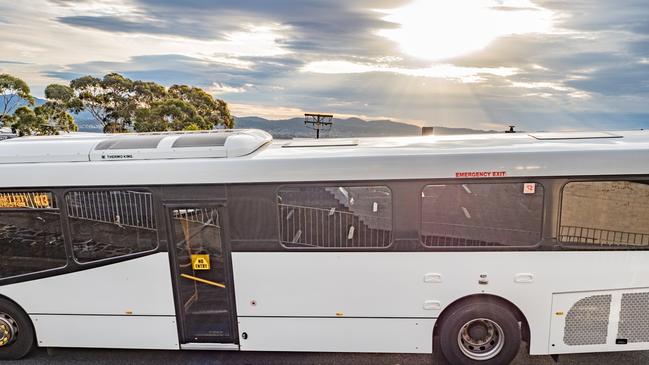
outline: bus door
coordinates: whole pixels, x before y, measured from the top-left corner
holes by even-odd
[[[231,281],[230,258],[230,250],[224,237],[223,226],[225,210],[218,206],[201,205],[194,203],[185,205],[176,204],[172,207],[168,207],[170,226],[170,251],[174,268],[177,311],[179,315],[179,331],[184,348],[189,348],[193,345],[197,348],[211,348],[208,344],[233,344],[236,338],[235,334],[233,304],[233,290]]]

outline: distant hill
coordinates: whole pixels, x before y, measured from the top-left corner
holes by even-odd
[[[368,121],[358,118],[354,118],[340,119],[334,118],[331,130],[321,132],[321,137],[327,138],[344,137],[400,136],[415,135],[421,135],[421,128],[415,125],[387,120],[374,120]],[[315,136],[315,131],[306,128],[302,118],[296,118],[281,120],[270,120],[258,117],[235,117],[235,128],[252,128],[265,130],[273,135],[276,139],[311,137]],[[462,128],[434,127],[434,135],[470,134],[485,133],[492,133],[495,131],[487,131]]]
[[[388,120],[372,120],[368,121],[358,118],[348,118],[344,119],[334,118],[331,130],[327,131],[321,131],[321,137],[325,138],[346,137],[365,137],[421,135],[421,128],[414,125]],[[252,116],[246,117],[235,117],[235,128],[251,128],[264,130],[270,133],[275,139],[307,138],[314,137],[316,132],[305,127],[303,118],[296,118],[280,120],[273,120]],[[95,120],[89,112],[85,111],[73,115],[81,132],[102,132],[102,127]],[[447,135],[492,133],[495,131],[490,131],[462,128],[434,127],[434,135]],[[35,105],[42,105],[47,100],[36,98]],[[0,95],[0,101],[7,96]]]

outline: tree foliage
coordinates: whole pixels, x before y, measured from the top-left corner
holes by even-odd
[[[116,73],[110,73],[100,79],[92,76],[85,76],[71,81],[70,85],[81,105],[81,109],[88,110],[96,121],[101,124],[107,133],[119,133],[128,131],[131,127],[139,132],[152,131],[183,130],[190,128],[209,129],[219,126],[232,128],[234,124],[226,103],[222,100],[214,98],[202,89],[185,85],[174,85],[168,89],[156,83],[130,79]]]
[[[200,88],[187,86],[188,85],[174,85],[169,88],[169,93],[171,97],[179,99],[191,104],[196,108],[198,114],[206,121],[212,124],[213,126],[222,125],[228,128],[232,128],[234,125],[234,121],[225,102],[219,99],[215,99],[209,94]]]
[[[120,133],[134,130],[140,132],[187,130],[206,130],[221,126],[227,128],[231,128],[235,125],[226,102],[215,98],[200,88],[186,85],[174,85],[168,89],[154,82],[133,80],[117,73],[109,73],[100,78],[92,76],[85,76],[72,80],[69,85],[51,84],[45,90],[46,102],[42,105],[30,108],[35,103],[28,86],[24,81],[10,75],[0,74],[0,96],[4,96],[0,105],[0,127],[4,124],[9,125],[20,135],[35,135],[56,134],[62,131],[69,132],[79,130],[71,113],[89,112],[97,123],[101,124],[105,133]]]
[[[42,120],[38,117],[36,115],[34,111],[28,107],[23,106],[16,109],[14,115],[14,122],[11,127],[16,132],[21,136],[37,134],[41,128],[42,124]]]
[[[106,75],[101,79],[91,76],[85,76],[75,79],[70,82],[70,86],[77,94],[78,99],[81,103],[81,109],[89,111],[95,120],[103,126],[104,132],[109,133],[127,132],[127,127],[131,121],[129,117],[129,113],[134,111],[129,109],[131,91],[133,87],[133,82],[129,79],[122,76],[116,73],[111,73]]]
[[[10,124],[13,120],[13,114],[20,105],[21,102],[25,102],[29,105],[33,105],[35,100],[31,93],[29,86],[21,79],[8,74],[0,74],[0,126]]]
[[[15,112],[13,118],[12,129],[22,136],[27,135],[48,135],[57,134],[60,132],[73,132],[79,130],[72,116],[68,111],[70,105],[75,103],[74,91],[69,87],[64,85],[52,84],[45,89],[45,95],[48,100],[44,104],[31,109],[25,106],[18,108]]]
[[[169,99],[169,98],[155,103],[150,109],[140,109],[135,124],[135,131],[141,132],[191,130],[198,130],[211,129],[214,125],[210,122],[205,120],[199,113],[195,106],[181,99]]]

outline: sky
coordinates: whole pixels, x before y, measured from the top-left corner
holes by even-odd
[[[368,119],[389,119],[425,126],[463,127],[500,130],[511,124],[525,130],[649,129],[649,0],[537,0],[271,0],[32,0],[28,1],[0,0],[0,73],[10,73],[27,81],[35,95],[42,97],[45,86],[51,83],[67,83],[75,77],[119,72],[133,79],[152,80],[168,86],[178,83],[198,86],[228,102],[235,116],[258,116],[274,119],[301,117],[304,112],[321,112],[343,117],[356,116]]]

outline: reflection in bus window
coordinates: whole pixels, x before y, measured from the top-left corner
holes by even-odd
[[[424,245],[429,247],[486,246],[531,246],[540,242],[543,214],[543,186],[535,183],[486,183],[484,184],[427,185],[422,192],[422,215],[421,238]]]
[[[0,278],[4,278],[63,267],[67,264],[63,237],[61,231],[61,222],[59,210],[55,208],[55,202],[49,193],[0,193],[3,202],[0,208]],[[45,196],[49,199],[45,204]]]
[[[299,187],[283,187],[278,193],[279,222],[281,243],[286,247],[346,249],[353,248],[383,248],[389,246],[392,240],[392,201],[390,189],[385,186],[351,187],[335,186],[324,187],[319,186],[303,186]]]
[[[610,246],[644,247],[649,246],[649,216],[646,212],[649,205],[649,185],[643,182],[617,181],[601,181],[597,182],[573,182],[566,185],[563,190],[559,240],[565,243],[589,245]]]
[[[77,191],[66,194],[67,211],[69,219],[74,257],[78,262],[88,262],[153,250],[157,247],[157,225],[153,208],[152,196],[149,192],[127,191]]]

